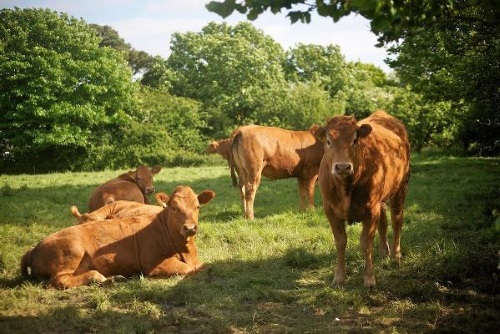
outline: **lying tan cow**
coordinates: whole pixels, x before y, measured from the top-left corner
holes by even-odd
[[[230,157],[231,145],[231,138],[226,138],[228,139],[224,139],[210,142],[210,143],[207,148],[207,152],[213,154],[217,153],[218,154],[224,159],[229,162]]]
[[[369,117],[358,122],[354,117],[340,116],[334,117],[328,121],[326,127],[318,130],[317,134],[324,142],[324,155],[319,172],[319,182],[323,200],[324,211],[330,223],[334,237],[337,254],[334,283],[341,285],[346,280],[345,263],[345,250],[347,242],[345,223],[361,221],[363,226],[360,242],[365,263],[364,276],[364,286],[371,287],[376,285],[372,262],[372,251],[375,232],[378,227],[381,255],[388,256],[390,251],[387,239],[387,217],[384,203],[388,202],[391,212],[393,231],[392,257],[399,263],[401,258],[400,235],[403,222],[403,210],[410,173],[410,148],[407,133],[403,124],[383,111],[377,111]]]
[[[254,201],[256,193],[261,181],[261,175],[273,179],[280,179],[293,177],[298,178],[300,203],[302,209],[308,206],[314,206],[314,189],[319,167],[323,154],[322,143],[313,135],[318,127],[313,125],[309,131],[294,131],[273,127],[268,127],[253,125],[237,128],[232,135],[231,158],[232,163],[231,173],[234,185],[236,183],[234,171],[238,174],[238,181],[245,217],[250,219],[254,219]]]
[[[113,202],[117,200],[126,200],[149,204],[147,194],[154,192],[153,180],[153,176],[161,171],[161,166],[157,165],[150,169],[145,166],[140,166],[134,171],[130,171],[108,181],[96,188],[90,196],[88,205],[89,211],[93,211],[105,205]]]
[[[199,206],[212,200],[216,193],[207,189],[197,196],[188,186],[179,186],[173,192],[167,202],[167,206],[160,214],[90,222],[65,228],[45,238],[23,256],[21,262],[21,271],[23,276],[49,280],[49,286],[64,289],[96,282],[101,283],[115,276],[129,277],[141,273],[148,277],[164,277],[191,274],[201,270],[203,265],[198,259],[195,237],[198,227]]]
[[[77,224],[81,224],[93,221],[111,219],[116,219],[144,215],[157,214],[161,212],[166,205],[169,197],[164,193],[156,193],[155,197],[160,206],[147,204],[131,201],[119,200],[106,205],[98,209],[88,213],[80,214],[76,206],[71,206],[71,213],[76,218]]]

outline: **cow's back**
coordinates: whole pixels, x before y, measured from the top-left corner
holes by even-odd
[[[88,205],[89,207],[89,211],[94,211],[104,206],[104,205],[112,203],[118,200],[135,201],[133,202],[145,203],[145,197],[136,183],[117,179],[113,179],[99,186],[90,196]]]
[[[372,128],[370,135],[363,139],[363,145],[366,147],[365,156],[363,160],[364,177],[372,180],[372,186],[369,187],[374,191],[378,189],[379,193],[383,201],[391,197],[393,193],[399,190],[401,186],[405,186],[409,175],[409,169],[410,149],[408,137],[405,127],[401,122],[383,111],[377,111],[370,116],[358,122],[358,125],[369,124]]]
[[[262,168],[262,175],[272,179],[277,179],[297,176],[301,174],[306,164],[311,164],[316,166],[316,173],[321,159],[322,146],[309,131],[294,131],[272,127],[268,127],[253,125],[238,128],[233,135],[233,141],[232,152],[235,163],[240,163],[245,169],[257,172]]]

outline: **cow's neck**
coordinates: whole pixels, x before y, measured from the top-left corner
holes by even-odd
[[[163,214],[158,215],[159,220],[158,221],[162,231],[162,233],[165,239],[165,247],[168,248],[169,246],[173,248],[176,253],[181,255],[189,252],[189,244],[193,237],[187,238],[183,236],[177,231],[173,231],[169,226],[167,216],[165,218]]]

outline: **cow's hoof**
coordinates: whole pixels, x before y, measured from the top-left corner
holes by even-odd
[[[116,283],[123,282],[127,280],[127,278],[121,275],[117,275],[106,278],[106,281],[102,282],[101,285],[111,285]]]
[[[375,288],[376,286],[376,282],[374,277],[370,278],[365,278],[364,282],[364,286],[369,289],[371,290]]]

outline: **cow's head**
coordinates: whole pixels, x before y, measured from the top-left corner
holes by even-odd
[[[161,166],[157,165],[149,169],[148,167],[140,165],[142,166],[138,166],[136,170],[128,172],[128,176],[134,180],[134,181],[139,187],[144,194],[148,194],[154,192],[155,189],[153,183],[153,175],[158,174],[161,170]]]
[[[210,190],[206,190],[197,196],[189,186],[178,186],[168,198],[163,197],[162,201],[166,200],[166,208],[164,211],[168,216],[168,220],[169,228],[172,228],[186,238],[193,236],[197,233],[199,210],[200,206],[209,202],[215,197],[215,193]]]
[[[210,142],[207,148],[207,153],[217,153],[217,149],[219,146],[219,142],[215,140]]]
[[[321,128],[316,131],[316,136],[324,142],[324,158],[327,162],[332,174],[337,177],[345,177],[354,174],[355,163],[358,158],[358,148],[359,140],[369,135],[372,129],[370,125],[366,124],[358,126],[355,117],[351,116],[335,116],[328,121],[325,127]]]

